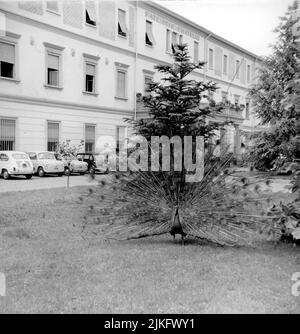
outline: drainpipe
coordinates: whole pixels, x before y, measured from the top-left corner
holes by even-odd
[[[138,18],[138,10],[139,0],[137,0],[136,3],[136,8],[135,27],[135,50],[134,69],[134,109],[134,120],[138,119],[137,118],[137,103],[136,99],[137,89],[136,84],[137,86],[137,63],[138,55],[137,48],[138,38],[137,34]]]
[[[204,83],[206,83],[207,72],[208,68],[208,61],[207,63],[208,57],[208,39],[211,37],[212,33],[211,33],[204,39],[205,47],[205,62],[206,60],[204,75]]]

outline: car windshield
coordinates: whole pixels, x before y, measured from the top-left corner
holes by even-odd
[[[55,155],[52,153],[44,152],[46,153],[39,153],[38,155],[38,159],[41,160],[56,160]]]
[[[16,154],[12,154],[13,159],[17,160],[21,160],[28,159],[28,156],[26,154],[20,153],[14,153]]]

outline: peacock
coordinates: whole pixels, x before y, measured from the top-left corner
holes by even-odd
[[[175,239],[176,235],[180,235],[183,246],[186,238],[195,238],[212,242],[224,246],[249,245],[265,235],[274,240],[280,239],[281,232],[275,216],[267,213],[264,203],[267,197],[264,191],[260,190],[260,185],[250,181],[245,177],[233,177],[230,172],[230,162],[233,156],[229,154],[224,154],[217,159],[212,156],[206,156],[205,161],[204,177],[201,182],[193,183],[185,183],[180,176],[173,172],[144,172],[140,171],[124,173],[117,172],[106,181],[101,179],[96,190],[91,189],[87,204],[88,212],[86,226],[92,226],[93,232],[105,239],[126,240],[169,234]]]

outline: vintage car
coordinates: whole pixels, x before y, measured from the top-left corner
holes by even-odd
[[[63,157],[63,156],[59,154],[55,154],[55,156],[58,161],[62,161],[64,164],[64,169],[65,175],[70,175],[74,173],[80,173],[78,174],[83,175],[87,172],[88,168],[88,163],[83,161],[78,160],[77,158],[73,156]]]
[[[31,179],[34,172],[33,165],[27,154],[23,152],[11,151],[0,151],[0,176],[1,174],[4,179],[9,179],[11,175],[24,175],[27,179]]]
[[[299,159],[295,159],[292,161],[288,161],[283,164],[276,172],[277,175],[290,175],[300,170],[300,161]]]
[[[89,173],[96,173],[94,172],[107,173],[109,170],[107,160],[105,155],[104,154],[96,153],[78,153],[76,157],[77,157],[78,160],[86,162],[88,165],[88,169]]]
[[[41,177],[45,176],[47,174],[55,174],[61,177],[64,173],[65,167],[63,162],[56,159],[54,154],[53,152],[49,152],[43,151],[39,152],[35,151],[36,152],[28,152],[28,154],[33,164],[34,169],[34,173]]]

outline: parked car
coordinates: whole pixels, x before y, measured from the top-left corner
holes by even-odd
[[[293,161],[285,162],[276,172],[277,175],[281,175],[283,174],[290,175],[299,170],[300,168],[300,159],[294,159]]]
[[[31,179],[34,172],[33,165],[29,157],[26,153],[22,152],[14,151],[0,151],[0,172],[1,176],[5,179],[9,179],[11,175],[24,175],[27,179]]]
[[[78,160],[86,162],[88,165],[88,169],[89,173],[98,172],[102,173],[106,173],[109,171],[107,159],[105,155],[98,153],[78,153],[76,157],[77,157]]]
[[[73,173],[80,173],[78,174],[83,175],[87,172],[88,168],[88,163],[83,161],[78,160],[77,157],[63,157],[63,156],[59,154],[55,154],[55,156],[58,161],[62,161],[64,164],[64,169],[65,175],[70,175]]]
[[[36,152],[28,152],[28,154],[33,164],[34,169],[34,173],[41,177],[45,176],[47,174],[55,174],[59,176],[61,176],[64,174],[65,166],[63,162],[56,159],[54,153],[52,152],[38,151],[34,151]]]

